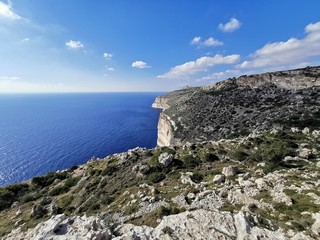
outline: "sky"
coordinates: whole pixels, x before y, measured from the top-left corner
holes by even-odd
[[[176,90],[188,86],[198,86],[209,85],[228,78],[256,73],[320,65],[320,0],[270,0],[266,1],[238,0],[117,0],[0,0],[0,93],[17,92],[132,92],[142,92],[146,91],[159,92]]]

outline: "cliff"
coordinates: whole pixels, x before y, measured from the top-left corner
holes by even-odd
[[[158,126],[158,146],[180,146],[188,142],[198,142],[216,140],[223,138],[231,138],[237,136],[244,136],[254,131],[266,130],[276,126],[280,126],[288,128],[298,126],[302,121],[309,127],[319,126],[320,120],[320,99],[319,95],[320,91],[320,67],[308,67],[308,68],[253,75],[236,78],[228,79],[211,86],[199,88],[190,88],[177,91],[167,94],[156,99],[156,103],[163,103],[163,111],[160,118]]]

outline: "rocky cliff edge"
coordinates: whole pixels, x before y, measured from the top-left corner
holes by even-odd
[[[258,131],[270,129],[275,126],[292,127],[298,126],[298,122],[303,122],[310,127],[318,126],[320,122],[320,67],[307,67],[307,68],[244,76],[237,78],[231,78],[213,85],[205,87],[188,88],[172,92],[157,98],[152,107],[163,108],[158,125],[158,146],[173,146],[182,145],[188,142],[198,142],[238,136],[244,136],[254,131]]]

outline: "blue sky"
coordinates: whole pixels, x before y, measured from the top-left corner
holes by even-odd
[[[168,91],[178,89],[187,85],[191,86],[208,85],[227,78],[247,74],[316,65],[320,65],[320,0],[280,0],[259,1],[247,0],[237,1],[225,0],[209,1],[181,0],[98,0],[94,1],[82,0],[0,0],[0,92],[102,92],[125,91]]]

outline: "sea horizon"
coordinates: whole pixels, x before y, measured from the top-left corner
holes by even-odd
[[[28,93],[0,94],[0,151],[0,186],[27,180],[49,172],[66,169],[76,165],[84,164],[94,156],[100,158],[116,153],[124,152],[135,147],[141,147],[152,148],[156,146],[157,134],[157,124],[160,111],[156,109],[152,109],[151,105],[156,97],[163,93],[157,92],[104,92],[94,93],[90,92],[78,93]]]

